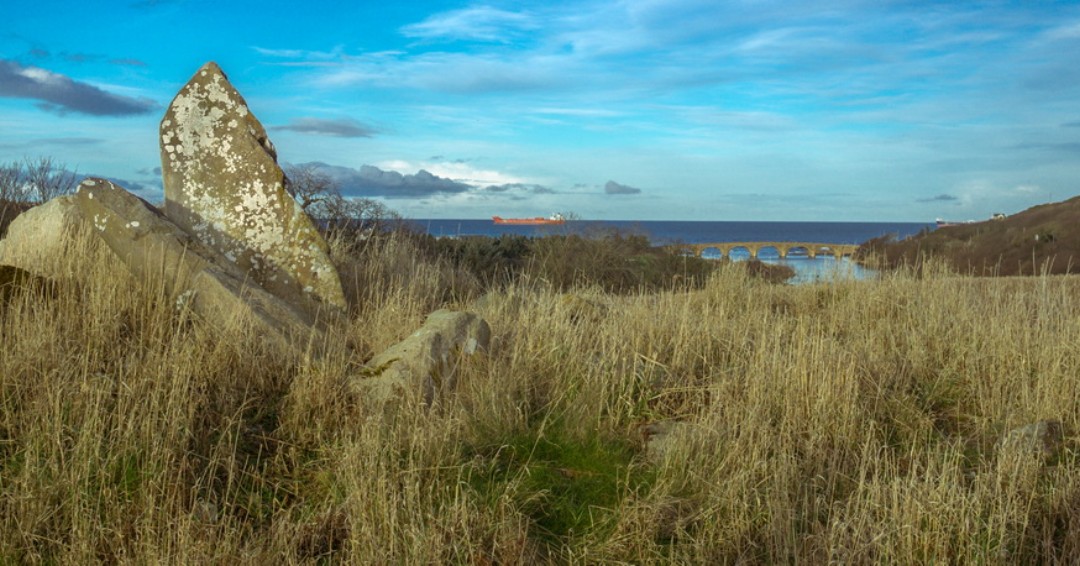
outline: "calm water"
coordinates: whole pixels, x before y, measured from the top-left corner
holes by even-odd
[[[437,237],[453,237],[473,235],[496,236],[507,234],[538,236],[557,234],[598,234],[614,230],[647,236],[654,245],[733,242],[744,241],[793,241],[840,244],[858,244],[883,235],[892,234],[902,239],[934,225],[929,223],[814,222],[766,222],[744,221],[711,222],[703,221],[575,221],[559,226],[518,226],[496,225],[490,220],[460,219],[418,219],[412,221],[416,226]],[[873,275],[871,271],[860,267],[846,258],[838,261],[831,257],[790,257],[781,261],[775,249],[767,248],[760,251],[759,259],[768,263],[790,265],[796,272],[794,282],[805,282],[844,277],[864,278]],[[732,252],[732,260],[748,260],[749,252],[740,249]]]

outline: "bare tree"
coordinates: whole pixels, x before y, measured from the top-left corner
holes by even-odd
[[[7,203],[18,202],[22,200],[21,184],[19,180],[21,177],[21,166],[17,161],[9,164],[0,164],[0,201]]]
[[[61,195],[68,194],[74,191],[78,183],[78,178],[76,173],[54,163],[52,157],[40,157],[34,160],[28,158],[24,160],[25,186],[29,192],[29,201],[39,204]]]
[[[10,222],[22,212],[31,207],[49,200],[57,196],[72,192],[77,184],[77,175],[63,166],[55,164],[51,157],[41,157],[35,160],[26,157],[22,162],[14,161],[0,165],[0,233],[4,233]]]
[[[333,195],[339,192],[336,184],[331,177],[321,172],[312,164],[286,167],[286,189],[306,212],[313,213],[315,206],[325,201]]]
[[[15,161],[8,164],[0,165],[0,200],[30,204],[39,204],[61,195],[73,192],[77,185],[78,177],[75,172],[67,170],[64,166],[56,164],[51,157],[40,157],[36,159],[25,158],[22,162]]]
[[[366,198],[350,198],[342,195],[338,184],[328,175],[318,170],[315,166],[309,164],[300,166],[290,166],[285,169],[286,179],[286,189],[309,215],[316,219],[326,232],[333,233],[346,232],[362,236],[387,227],[392,223],[400,221],[400,216],[381,202]]]

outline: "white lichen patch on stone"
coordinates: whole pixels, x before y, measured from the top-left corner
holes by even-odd
[[[175,302],[175,307],[178,312],[184,311],[191,305],[195,298],[196,292],[194,289],[189,289],[178,295]]]

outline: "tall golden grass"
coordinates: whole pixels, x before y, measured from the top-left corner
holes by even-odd
[[[614,296],[583,286],[571,300],[540,283],[522,281],[475,302],[476,285],[444,264],[425,262],[400,238],[356,252],[338,244],[335,255],[355,304],[348,327],[329,336],[328,354],[314,361],[301,352],[273,351],[240,322],[223,330],[180,314],[155,281],[134,280],[92,241],[81,237],[57,266],[65,278],[55,299],[24,293],[3,306],[0,331],[0,563],[539,563],[1072,563],[1080,553],[1080,468],[1071,442],[1054,462],[1001,458],[994,445],[1008,429],[1042,419],[1060,419],[1069,435],[1080,416],[1080,285],[1070,277],[978,280],[922,268],[917,276],[902,272],[874,281],[845,281],[799,286],[768,285],[732,268],[719,269],[702,290]],[[490,353],[462,361],[458,393],[431,408],[386,413],[351,395],[347,382],[367,357],[411,333],[432,309],[475,308],[494,329]],[[679,421],[663,452],[649,455],[642,432],[650,423]]]

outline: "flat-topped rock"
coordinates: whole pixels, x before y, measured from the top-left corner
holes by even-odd
[[[283,173],[277,162],[276,152],[264,129],[215,62],[204,65],[173,99],[160,125],[160,137],[166,216],[206,246],[215,249],[273,295],[312,311],[326,304],[340,309],[346,306],[338,273],[330,261],[327,245],[312,220],[285,190]]]

